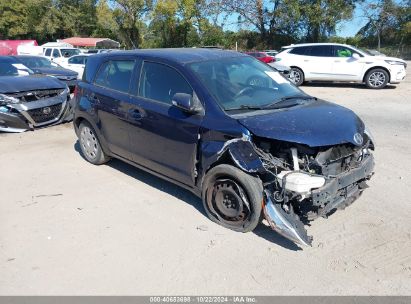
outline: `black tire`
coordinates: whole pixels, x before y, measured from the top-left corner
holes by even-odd
[[[304,82],[304,74],[302,70],[296,67],[292,67],[290,70],[290,72],[288,75],[289,80],[297,86],[301,86]]]
[[[373,69],[368,72],[365,77],[365,83],[368,88],[375,89],[380,89],[384,88],[387,84],[389,80],[389,76],[387,72],[383,69],[380,69],[376,68],[378,69]]]
[[[235,167],[227,164],[222,164],[211,169],[205,176],[202,189],[202,197],[203,205],[208,216],[212,221],[232,230],[240,232],[249,232],[255,229],[261,220],[263,197],[263,187],[260,179],[250,175]]]
[[[102,149],[98,138],[92,126],[88,122],[84,121],[80,123],[79,130],[79,142],[82,154],[87,161],[95,165],[100,165],[105,163],[111,159],[107,156]]]

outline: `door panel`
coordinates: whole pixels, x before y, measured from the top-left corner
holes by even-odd
[[[303,70],[305,73],[306,79],[311,80],[330,80],[330,77],[332,77],[332,68],[334,59],[332,56],[332,46],[324,45],[310,47],[306,55],[302,56],[302,62]]]
[[[353,54],[357,52],[349,48],[341,46],[335,46],[334,51],[334,55],[333,74],[336,80],[347,81],[361,81],[364,68],[365,68],[365,61],[364,57],[356,58],[352,57]],[[362,55],[356,53],[360,56]]]
[[[134,161],[156,172],[160,173],[185,184],[192,185],[195,177],[193,170],[195,166],[198,136],[201,122],[201,117],[197,115],[189,115],[183,112],[179,109],[173,106],[142,98],[135,97],[132,105],[129,110],[130,132],[130,145],[132,149],[132,156]]]
[[[147,167],[152,170],[190,186],[194,185],[195,173],[195,166],[199,131],[203,116],[188,114],[172,105],[172,97],[177,93],[193,94],[193,90],[181,73],[174,68],[160,63],[144,62],[141,69],[139,85],[133,100],[133,104],[129,110],[130,132],[130,144],[132,148],[132,155],[135,162]]]
[[[130,146],[128,127],[129,126],[128,119],[128,111],[130,107],[130,95],[104,88],[95,86],[94,91],[89,97],[89,101],[93,103],[96,110],[99,121],[97,125],[100,126],[100,130],[108,144],[110,151],[127,159],[131,159]]]

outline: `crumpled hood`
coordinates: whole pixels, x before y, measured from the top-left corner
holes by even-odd
[[[34,90],[53,89],[65,88],[65,84],[60,81],[56,78],[48,76],[40,75],[32,75],[28,76],[0,76],[0,93],[10,93],[30,91]]]
[[[240,123],[256,136],[284,141],[304,144],[312,147],[327,146],[345,143],[359,144],[354,141],[354,135],[357,133],[363,135],[364,131],[364,124],[354,112],[341,106],[321,100],[317,100],[307,104],[278,110],[268,111],[263,114],[259,115],[258,114],[242,118],[237,118]]]
[[[74,71],[68,69],[62,68],[57,68],[59,67],[53,68],[48,68],[42,67],[44,68],[37,68],[31,69],[37,73],[45,74],[49,75],[62,76],[70,76],[77,77],[78,73]]]

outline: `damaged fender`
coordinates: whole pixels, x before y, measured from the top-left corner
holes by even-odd
[[[265,201],[263,210],[265,218],[273,230],[288,239],[298,244],[306,246],[311,246],[312,241],[312,237],[308,236],[303,224],[295,214],[289,214],[284,211],[281,206],[272,202],[269,191],[265,189],[264,191]],[[250,140],[248,136],[243,135],[243,137],[230,140],[226,142],[217,154],[218,159],[227,152],[230,156],[237,167],[248,173],[255,174],[272,174],[265,166],[261,158],[261,155],[256,151],[256,147]]]

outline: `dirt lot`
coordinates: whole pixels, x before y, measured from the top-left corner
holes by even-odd
[[[97,167],[89,164],[79,154],[75,135],[70,124],[19,134],[0,134],[0,295],[7,295],[90,295],[94,294],[117,295],[192,294],[237,295],[241,294],[258,295],[411,295],[411,78],[403,83],[380,91],[369,90],[360,85],[314,84],[302,87],[306,92],[348,107],[357,112],[373,132],[376,139],[376,174],[368,189],[358,201],[347,209],[313,223],[307,230],[314,236],[313,247],[302,250],[262,225],[253,233],[243,234],[232,232],[213,223],[206,218],[199,199],[182,189],[118,161]]]

